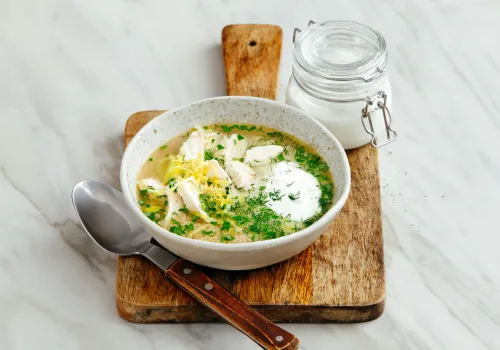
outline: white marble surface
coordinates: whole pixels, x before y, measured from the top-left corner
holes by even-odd
[[[384,316],[373,322],[355,325],[284,325],[301,339],[302,349],[500,349],[500,268],[498,212],[500,168],[500,50],[498,45],[500,2],[493,0],[345,1],[341,0],[301,1],[200,1],[124,0],[48,1],[0,0],[0,239],[0,349],[255,349],[254,344],[226,325],[130,325],[116,315],[114,300],[116,260],[96,249],[78,226],[70,201],[70,189],[82,179],[100,179],[117,186],[124,122],[129,114],[139,110],[172,108],[188,102],[225,93],[219,34],[224,24],[255,22],[281,24],[285,33],[279,89],[281,101],[290,71],[292,28],[305,26],[309,19],[354,19],[375,27],[385,35],[390,52],[390,70],[394,96],[394,113],[400,140],[380,151],[387,278],[387,304]]]

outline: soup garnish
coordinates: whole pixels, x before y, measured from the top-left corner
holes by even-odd
[[[215,125],[196,128],[186,134],[175,137],[155,150],[144,163],[139,173],[137,182],[139,205],[143,213],[158,225],[175,234],[201,240],[228,243],[237,243],[273,239],[297,232],[317,221],[331,206],[333,199],[333,184],[328,165],[309,147],[290,135],[265,127],[258,127],[254,125]]]

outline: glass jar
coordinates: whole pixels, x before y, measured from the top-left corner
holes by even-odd
[[[370,143],[375,147],[380,147],[396,139],[397,134],[391,127],[390,109],[392,100],[390,85],[387,72],[387,51],[384,38],[377,32],[361,24],[348,21],[328,21],[317,23],[311,20],[306,30],[295,29],[292,74],[286,93],[286,102],[307,112],[324,125],[335,135],[345,149],[351,149]]]

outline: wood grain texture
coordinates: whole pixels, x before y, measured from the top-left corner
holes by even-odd
[[[273,266],[251,271],[221,271],[203,268],[204,272],[238,298],[274,322],[360,322],[374,319],[381,315],[384,309],[385,291],[380,193],[377,150],[368,145],[348,152],[352,178],[352,190],[345,207],[331,227],[310,247],[295,257]],[[119,258],[118,266],[116,296],[118,312],[125,319],[140,323],[163,322],[221,322],[220,318],[166,280],[162,272],[147,261],[139,257]],[[276,75],[266,79],[276,81],[280,50],[264,50],[267,54],[272,51],[278,63],[274,65],[264,65],[246,55],[238,53],[235,59],[225,59],[227,72],[234,72],[242,65],[246,67],[243,77],[235,73],[228,74],[228,93],[239,94],[245,91],[249,94],[270,98],[275,96],[275,85],[245,86],[251,84],[259,84],[263,75]],[[223,45],[230,43],[230,47],[224,47],[224,54],[230,56],[231,47],[238,48],[250,40],[241,33],[255,33],[255,25],[242,25],[242,31],[236,26],[225,27],[223,37]],[[163,111],[144,111],[132,115],[127,121],[125,133],[125,146],[141,127]]]
[[[229,25],[225,27],[222,32],[222,42],[225,66],[226,68],[226,86],[228,95],[239,96],[253,96],[271,99],[275,100],[282,43],[282,30],[279,26],[269,25],[246,24],[244,25]]]

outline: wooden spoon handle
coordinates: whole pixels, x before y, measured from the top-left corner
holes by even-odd
[[[226,320],[232,326],[246,335],[259,345],[264,349],[272,349],[293,350],[298,348],[298,339],[294,336],[271,322],[254,310],[240,301],[199,270],[197,266],[183,259],[179,259],[170,266],[166,271],[167,276],[197,300]]]

